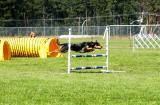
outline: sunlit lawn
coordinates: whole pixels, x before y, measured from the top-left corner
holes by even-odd
[[[109,69],[116,71],[126,71],[123,73],[99,73],[97,69],[96,72],[74,72],[70,74],[71,75],[66,74],[67,70],[67,54],[64,54],[64,57],[60,58],[50,58],[46,59],[34,58],[13,58],[9,61],[0,62],[0,104],[3,105],[160,105],[160,82],[160,50],[152,49],[148,49],[144,50],[140,49],[134,51],[134,53],[130,47],[130,43],[129,40],[110,40],[109,59]],[[73,63],[80,65],[82,61],[86,65],[89,61],[89,59],[97,64],[101,62],[101,59],[96,60],[92,60],[92,58],[86,58],[88,59],[75,60]],[[95,50],[99,53],[105,52],[102,50]]]

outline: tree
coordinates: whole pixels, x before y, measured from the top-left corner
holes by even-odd
[[[0,12],[1,26],[42,26],[43,24],[43,19],[55,19],[57,20],[53,22],[55,26],[60,25],[80,25],[85,19],[90,18],[90,22],[86,23],[89,25],[96,25],[117,24],[129,24],[132,20],[136,20],[138,18],[138,14],[136,13],[142,13],[143,11],[146,13],[160,13],[160,0],[62,0],[64,1],[56,0],[6,0],[2,1],[2,0],[0,2]],[[154,16],[148,15],[146,19],[147,21],[148,19],[148,23],[154,23],[158,18]],[[5,19],[10,19],[13,21],[11,22],[4,22]],[[46,25],[48,24],[49,26],[49,20],[48,22],[47,20]],[[40,20],[34,20],[36,19],[42,19]],[[14,21],[16,20],[22,20],[20,21]]]

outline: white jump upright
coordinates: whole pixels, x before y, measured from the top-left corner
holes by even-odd
[[[69,29],[68,42],[68,74],[70,74],[71,62],[70,56],[71,54],[71,31],[72,31],[70,27]]]
[[[109,62],[108,57],[109,53],[108,52],[108,41],[109,31],[109,27],[107,26],[104,33],[105,43],[106,48],[104,49],[106,49],[106,53],[104,54],[85,54],[71,55],[71,29],[69,29],[68,42],[68,74],[72,73],[71,72],[71,71],[76,70],[92,69],[103,69],[102,73],[103,72],[109,72],[108,67],[108,60]],[[106,61],[105,65],[101,66],[96,66],[98,65],[92,66],[83,67],[85,66],[78,67],[74,67],[76,68],[71,67],[71,57],[77,59],[81,57],[84,57],[84,59],[87,57],[106,57]]]
[[[109,69],[109,63],[108,65],[109,59],[109,41],[110,31],[110,27],[108,26],[107,25],[105,30],[103,39],[105,39],[106,43],[105,42],[106,50],[106,56],[107,54],[106,59],[106,70],[101,70],[104,72],[110,72]]]

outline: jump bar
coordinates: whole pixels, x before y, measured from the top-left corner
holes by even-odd
[[[71,70],[78,70],[91,69],[100,69],[107,68],[107,66],[94,66],[92,67],[79,67],[69,69]]]
[[[83,54],[81,55],[73,55],[71,56],[76,58],[79,57],[106,57],[108,55],[104,54]]]

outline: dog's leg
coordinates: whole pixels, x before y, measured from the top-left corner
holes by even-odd
[[[89,47],[83,49],[84,52],[91,52],[95,50],[94,48],[89,48],[91,47],[87,48]]]

